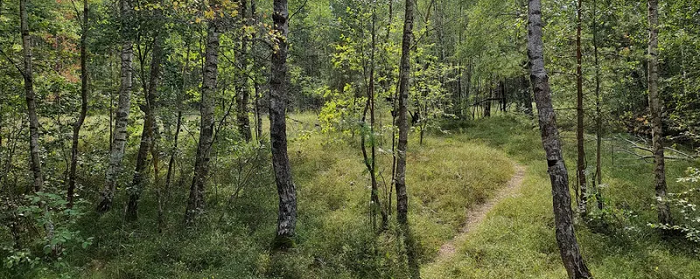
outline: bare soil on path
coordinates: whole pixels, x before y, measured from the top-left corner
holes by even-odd
[[[471,230],[475,228],[484,221],[488,213],[499,203],[503,200],[509,197],[513,197],[519,190],[522,186],[525,175],[525,167],[518,164],[514,163],[515,172],[504,188],[498,191],[496,195],[488,201],[473,208],[467,212],[467,216],[464,224],[460,230],[459,234],[449,241],[442,245],[434,262],[439,262],[454,256],[456,249],[455,244],[463,242]]]

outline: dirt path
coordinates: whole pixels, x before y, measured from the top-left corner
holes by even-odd
[[[515,173],[508,182],[506,187],[498,191],[496,195],[484,204],[481,204],[470,210],[467,214],[465,223],[461,229],[459,234],[449,241],[442,245],[434,262],[438,262],[453,256],[456,252],[455,243],[462,243],[472,229],[478,226],[485,218],[488,212],[492,210],[494,206],[506,198],[514,196],[518,191],[522,185],[525,175],[525,167],[524,167],[514,162]]]

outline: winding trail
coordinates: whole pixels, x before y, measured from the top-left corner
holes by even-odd
[[[467,212],[467,216],[465,222],[458,235],[449,241],[442,245],[436,257],[432,262],[439,262],[452,257],[455,254],[456,250],[455,244],[463,242],[470,231],[476,227],[484,221],[487,215],[494,207],[496,205],[506,198],[514,196],[522,186],[526,170],[524,166],[514,163],[515,174],[514,174],[503,189],[499,190],[495,196],[486,202],[475,207]]]

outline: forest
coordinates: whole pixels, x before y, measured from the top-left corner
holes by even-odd
[[[211,0],[0,0],[0,274],[0,278],[477,278],[700,278],[700,1],[691,0]]]

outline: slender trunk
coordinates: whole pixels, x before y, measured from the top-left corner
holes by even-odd
[[[491,104],[493,96],[493,80],[492,78],[489,80],[489,84],[488,95],[484,102],[483,107],[484,105],[484,117],[490,117],[491,115]]]
[[[78,147],[80,131],[86,117],[88,106],[88,83],[87,60],[87,37],[89,17],[89,4],[88,0],[83,0],[83,23],[80,45],[81,88],[81,108],[79,116],[73,127],[73,133],[71,151],[71,158],[67,194],[68,208],[72,208],[74,201],[74,195],[76,184],[76,176],[78,156]]]
[[[217,87],[218,61],[219,42],[220,36],[218,19],[214,19],[208,23],[208,30],[206,40],[206,44],[204,70],[201,102],[200,107],[201,120],[200,121],[200,132],[197,152],[195,160],[193,180],[191,184],[185,219],[186,225],[191,226],[196,225],[196,218],[203,213],[205,204],[204,195],[205,185],[209,170],[210,153],[213,142],[213,131],[215,122],[214,117],[215,96]]]
[[[367,94],[367,105],[363,114],[362,123],[366,123],[366,119],[367,109],[370,113],[370,119],[369,134],[371,150],[370,156],[368,156],[365,141],[365,134],[361,139],[361,147],[365,163],[370,175],[371,183],[370,210],[370,216],[373,229],[377,230],[376,216],[381,213],[381,230],[387,229],[388,223],[388,216],[385,209],[380,204],[378,184],[376,174],[376,142],[374,138],[375,118],[375,63],[376,41],[376,16],[375,7],[373,3],[372,10],[372,26],[371,35],[372,39],[371,48],[369,76],[369,84]]]
[[[415,241],[411,233],[408,221],[408,199],[406,183],[406,161],[408,141],[409,124],[407,120],[407,112],[409,88],[409,79],[411,71],[410,62],[410,52],[413,39],[414,9],[414,0],[406,0],[400,68],[398,99],[398,115],[397,124],[399,131],[399,136],[397,148],[397,155],[396,172],[394,177],[397,197],[397,219],[404,237],[404,244],[406,248],[409,272],[411,278],[420,278],[420,271],[415,249]]]
[[[663,102],[659,95],[658,86],[658,0],[648,0],[649,43],[648,48],[649,59],[648,64],[648,85],[649,107],[651,116],[652,132],[652,141],[655,166],[654,172],[655,176],[655,185],[658,214],[658,221],[663,224],[671,224],[672,220],[668,202],[665,200],[667,191],[665,169],[662,118]]]
[[[587,191],[586,166],[584,140],[584,120],[583,97],[583,83],[582,64],[581,41],[581,33],[582,21],[581,16],[582,4],[582,0],[577,0],[577,16],[576,51],[577,66],[576,67],[577,79],[576,83],[577,89],[577,173],[579,193],[579,210],[581,215],[585,217],[587,210]]]
[[[165,198],[163,203],[163,207],[167,207],[168,202],[170,199],[170,192],[172,177],[174,172],[173,170],[175,166],[176,158],[178,151],[179,136],[182,124],[183,117],[182,106],[182,100],[186,93],[187,84],[186,73],[189,68],[190,56],[190,48],[191,32],[185,42],[186,46],[185,47],[186,51],[185,60],[181,73],[181,80],[180,91],[177,97],[177,117],[172,149],[171,150],[170,155],[164,188],[165,194]]]
[[[541,8],[540,0],[529,0],[528,42],[527,46],[530,65],[530,76],[538,111],[541,136],[546,155],[548,170],[552,187],[553,207],[556,228],[555,232],[560,254],[569,278],[574,279],[592,277],[580,253],[573,223],[573,213],[571,207],[571,200],[568,183],[568,175],[561,151],[561,145],[553,107],[547,73],[544,65],[542,33]]]
[[[534,111],[532,105],[533,99],[532,101],[532,96],[530,87],[530,83],[526,75],[522,76],[523,99],[524,109],[524,113],[530,117],[534,117]]]
[[[122,34],[121,67],[121,81],[113,142],[109,158],[109,164],[106,173],[105,184],[96,210],[101,213],[108,211],[111,209],[116,190],[117,176],[121,171],[121,162],[124,155],[127,137],[127,124],[130,110],[133,72],[132,66],[133,54],[133,45],[130,39],[129,31],[125,29]],[[126,27],[131,13],[130,0],[121,0],[121,24]]]
[[[276,235],[273,248],[279,250],[284,250],[294,246],[294,241],[297,211],[296,190],[293,182],[287,149],[286,120],[286,112],[288,88],[287,84],[288,80],[287,72],[288,32],[288,13],[287,0],[274,0],[274,9],[273,13],[274,29],[278,34],[276,41],[279,49],[272,56],[270,103],[269,111],[272,160],[279,199],[279,208]]]
[[[600,84],[600,79],[598,55],[597,34],[597,5],[596,0],[593,0],[593,38],[595,73],[595,84],[596,106],[596,164],[595,179],[593,179],[593,187],[596,194],[597,207],[601,210],[603,209],[603,203],[601,189],[599,188],[602,181],[601,161],[602,145],[602,118],[601,107]]]
[[[28,21],[27,0],[20,0],[20,10],[21,28],[22,46],[24,58],[24,66],[22,74],[24,78],[25,97],[27,104],[29,118],[30,136],[29,142],[30,144],[30,165],[33,175],[33,187],[35,192],[41,191],[43,186],[43,179],[41,161],[41,148],[39,145],[39,129],[40,125],[36,109],[36,105],[34,87],[32,54],[31,37],[29,31]]]
[[[504,79],[501,84],[501,110],[504,114],[507,110],[507,79]]]
[[[247,73],[249,62],[247,55],[248,49],[248,36],[245,32],[245,28],[241,28],[242,32],[241,41],[239,50],[236,54],[236,58],[240,67],[238,75],[238,81],[236,86],[239,88],[236,100],[237,104],[237,121],[238,129],[244,140],[248,143],[252,138],[248,107],[250,91],[249,90]],[[247,14],[247,0],[239,0],[239,13],[241,25],[246,25],[248,19]]]
[[[162,53],[162,37],[157,34],[153,41],[152,52],[152,56],[150,68],[150,74],[148,80],[148,84],[144,86],[145,99],[145,103],[142,107],[144,114],[144,121],[140,145],[137,157],[136,165],[131,186],[128,190],[129,194],[129,199],[125,216],[128,221],[135,221],[138,217],[138,202],[144,187],[147,167],[147,158],[150,151],[152,155],[154,170],[156,181],[158,178],[158,157],[155,138],[157,126],[156,127],[155,112],[157,105],[157,87],[160,76],[160,72]],[[155,186],[158,187],[156,182]]]
[[[256,139],[260,144],[262,141],[262,132],[263,134],[262,125],[263,98],[260,86],[256,78],[254,81],[254,105],[256,125]],[[251,20],[253,24],[258,24],[259,20],[257,14],[257,5],[255,0],[251,0]],[[255,39],[251,43],[251,51],[255,50]],[[253,36],[259,36],[257,33]]]

